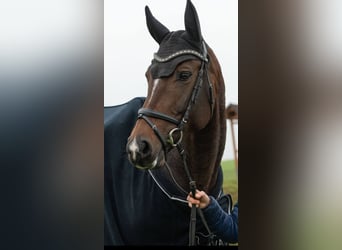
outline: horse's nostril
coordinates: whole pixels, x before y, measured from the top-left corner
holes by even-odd
[[[145,156],[150,154],[151,150],[150,144],[145,140],[142,140],[140,145],[140,149],[143,155],[145,155]]]

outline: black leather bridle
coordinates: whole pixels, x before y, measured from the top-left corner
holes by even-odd
[[[176,52],[165,58],[161,58],[156,54],[154,54],[154,58],[157,62],[162,63],[167,62],[179,56],[188,55],[194,55],[201,60],[201,64],[199,72],[190,98],[186,109],[181,120],[178,120],[168,115],[150,109],[142,108],[138,110],[138,119],[144,119],[147,123],[153,130],[156,135],[159,139],[162,145],[163,149],[165,153],[165,158],[166,160],[167,147],[167,143],[174,147],[181,143],[183,130],[184,125],[188,122],[189,114],[193,104],[195,104],[201,88],[203,81],[203,75],[204,71],[207,71],[207,63],[209,62],[207,54],[207,50],[204,41],[203,43],[203,55],[194,50],[181,50]],[[165,140],[159,131],[157,127],[148,117],[156,118],[162,120],[166,121],[173,124],[177,126],[169,132],[167,140]],[[213,107],[214,103],[213,94],[213,87],[206,72],[209,91],[209,102],[211,109],[211,115],[213,112]],[[173,136],[176,132],[180,132],[180,137],[175,143]]]
[[[174,53],[165,58],[161,58],[156,54],[154,54],[154,59],[159,63],[167,62],[179,56],[188,55],[194,55],[201,60],[201,66],[186,109],[181,120],[178,120],[168,115],[146,108],[142,108],[138,110],[138,119],[143,119],[152,129],[161,142],[164,152],[166,162],[167,150],[167,144],[171,145],[172,148],[176,147],[182,158],[185,171],[189,180],[190,189],[192,193],[193,197],[195,197],[196,187],[196,183],[192,178],[187,163],[185,151],[182,144],[183,132],[183,128],[188,121],[191,108],[195,104],[203,84],[203,78],[204,72],[206,73],[209,92],[209,102],[211,109],[211,115],[212,117],[214,105],[213,92],[213,87],[207,72],[207,66],[209,62],[206,45],[203,40],[203,50],[202,54],[194,50],[181,50]],[[162,136],[157,127],[149,118],[154,118],[166,121],[177,126],[170,131],[166,140]],[[189,232],[189,245],[195,245],[196,219],[196,207],[192,205]],[[200,208],[197,210],[202,219],[203,223],[210,235],[213,235],[207,224]],[[175,142],[174,137],[174,133],[179,133],[179,137]]]

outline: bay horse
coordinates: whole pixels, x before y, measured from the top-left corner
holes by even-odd
[[[221,162],[226,140],[225,86],[219,62],[213,51],[203,39],[198,16],[195,8],[191,1],[187,0],[184,18],[185,30],[171,31],[153,16],[148,6],[145,7],[146,22],[149,32],[155,41],[159,44],[159,48],[145,74],[148,84],[148,92],[146,97],[136,98],[125,104],[105,109],[105,245],[190,245],[189,230],[195,230],[197,244],[204,244],[200,237],[204,239],[209,235],[201,213],[193,214],[194,209],[189,208],[186,199],[187,195],[196,188],[204,191],[218,200],[223,196],[222,186],[223,178]]]

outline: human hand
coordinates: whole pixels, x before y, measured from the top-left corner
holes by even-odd
[[[187,197],[187,199],[189,207],[193,207],[191,206],[194,205],[197,207],[201,208],[201,209],[206,207],[209,205],[210,201],[210,199],[208,195],[203,191],[196,190],[195,197],[193,197],[191,191]]]

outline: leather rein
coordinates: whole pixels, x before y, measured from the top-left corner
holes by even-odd
[[[168,115],[146,108],[142,108],[138,110],[138,119],[143,119],[152,129],[160,141],[164,151],[166,161],[168,143],[172,148],[176,147],[182,158],[185,171],[189,180],[190,189],[193,197],[195,197],[196,187],[196,182],[192,179],[188,165],[184,148],[182,144],[183,130],[188,121],[191,108],[196,102],[201,88],[203,84],[203,74],[206,70],[207,82],[209,86],[209,102],[211,109],[211,116],[213,113],[213,106],[214,102],[213,95],[213,86],[209,79],[207,72],[207,63],[209,63],[206,46],[203,40],[203,54],[193,50],[181,50],[165,58],[161,58],[155,54],[153,59],[161,63],[169,61],[179,56],[188,54],[197,56],[201,61],[200,69],[186,109],[181,120],[178,120]],[[208,226],[201,209],[195,206],[191,206],[191,212],[189,230],[189,245],[191,246],[195,245],[196,221],[196,210],[199,214],[203,223],[207,230],[211,239],[214,236]],[[154,118],[164,120],[177,126],[168,133],[168,138],[165,140],[159,131],[157,127],[149,118]],[[179,132],[179,137],[176,141],[173,136]]]

